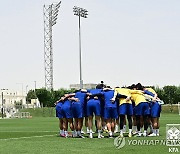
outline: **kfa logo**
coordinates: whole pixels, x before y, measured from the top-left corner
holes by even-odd
[[[179,152],[179,149],[174,147],[173,148],[169,148],[169,152],[175,153],[173,152]]]
[[[169,146],[180,146],[180,124],[167,124],[166,127],[166,142],[167,140],[166,145]],[[176,150],[174,149],[169,149],[172,150]]]

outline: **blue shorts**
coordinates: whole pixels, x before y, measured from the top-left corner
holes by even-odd
[[[119,106],[119,115],[133,115],[133,108],[132,104],[126,103],[122,104]]]
[[[101,116],[104,117],[104,102],[101,102]]]
[[[73,118],[71,106],[64,106],[63,104],[62,108],[61,112],[62,111],[63,118],[65,118],[69,119]]]
[[[77,102],[73,102],[72,105],[72,112],[73,118],[83,118],[83,108],[82,104]]]
[[[157,102],[153,102],[151,106],[151,117],[155,118],[160,117],[161,107],[161,105]]]
[[[135,115],[143,116],[148,115],[150,115],[150,108],[148,102],[143,102],[139,103],[136,107],[135,105]]]
[[[61,118],[63,118],[61,107],[56,106],[56,117]]]
[[[88,117],[87,114],[87,102],[84,102],[83,107],[83,109],[84,117]]]
[[[117,119],[118,118],[118,114],[117,109],[116,107],[106,107],[108,108],[104,108],[104,119],[111,119],[109,118],[113,119]]]
[[[87,103],[87,116],[93,116],[93,112],[96,116],[101,116],[101,108],[100,101],[95,99],[90,99]]]

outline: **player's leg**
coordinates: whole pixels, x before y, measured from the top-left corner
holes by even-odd
[[[63,124],[63,119],[61,118],[59,118],[59,126],[60,132],[60,136],[64,137],[64,133]]]
[[[89,137],[92,138],[93,138],[92,131],[93,120],[93,116],[89,116],[88,119],[88,125],[90,133],[89,131]]]
[[[63,118],[63,128],[65,137],[68,137],[68,122],[66,118]]]
[[[132,104],[127,104],[126,107],[126,112],[128,121],[129,131],[129,135],[127,136],[132,137],[132,118],[133,112],[133,108]]]
[[[119,114],[117,119],[115,119],[115,128],[114,133],[117,133],[119,128]]]
[[[95,118],[97,122],[98,136],[98,138],[102,138],[105,137],[101,135],[101,129],[102,125],[101,120],[101,116],[97,115],[96,114]]]
[[[109,133],[109,137],[112,137],[112,133],[111,124],[111,119],[109,118],[110,119],[106,119],[108,132]]]
[[[132,133],[135,134],[137,134],[137,130],[136,117],[134,114],[132,118],[133,118],[133,120]]]
[[[127,136],[132,137],[132,115],[127,115],[128,122],[129,130],[129,135]]]
[[[73,118],[68,118],[67,120],[69,124],[69,126],[72,132],[72,136],[75,137],[77,136],[76,130],[75,130],[73,122]]]
[[[120,114],[120,136],[123,137],[123,128],[125,117],[125,115]]]
[[[157,127],[156,136],[159,136],[160,135],[159,132],[160,125],[159,116],[157,119]]]
[[[85,120],[86,133],[89,134],[90,130],[89,132],[88,121],[88,117],[86,115]]]
[[[102,132],[101,127],[102,129],[101,116],[101,108],[100,101],[98,100],[94,100],[93,109],[94,115],[95,113],[95,118],[97,122],[98,136],[98,138],[102,138],[105,136],[101,135],[101,130]]]
[[[111,126],[112,134],[114,137],[115,124],[115,118],[113,119],[111,119]]]
[[[142,103],[143,107],[143,115],[144,127],[144,131],[143,136],[147,136],[147,131],[149,122],[148,124],[148,118],[150,114],[149,104],[146,102],[144,102]]]
[[[92,131],[93,133],[92,129],[93,123],[93,100],[89,100],[87,103],[87,110],[88,122],[89,134],[89,138],[93,138]]]
[[[109,135],[110,139],[112,136],[112,132],[111,127],[112,129],[111,124],[110,111],[110,107],[109,109],[108,107],[104,109],[104,118],[106,121],[106,123]]]
[[[120,121],[120,136],[123,137],[123,133],[125,128],[124,129],[124,125],[126,120],[125,121],[126,109],[126,104],[121,104],[119,107]]]
[[[78,129],[77,133],[78,137],[84,138],[81,133],[82,128],[83,124],[82,125],[83,121],[83,118],[78,118],[78,122],[77,129],[78,127],[77,131]]]

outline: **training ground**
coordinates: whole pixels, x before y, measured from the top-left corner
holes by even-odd
[[[71,153],[75,154],[77,153],[88,154],[92,153],[95,154],[103,153],[102,154],[116,153],[125,154],[154,154],[158,153],[162,154],[169,153],[169,148],[165,145],[128,145],[126,144],[123,148],[119,149],[115,148],[114,143],[114,139],[107,138],[107,134],[105,133],[106,138],[100,139],[97,138],[97,134],[95,134],[96,137],[92,139],[87,138],[83,139],[77,138],[63,138],[58,136],[58,119],[54,117],[33,117],[29,119],[0,119],[0,154],[36,154],[34,153],[41,154],[67,154]],[[161,140],[166,139],[166,124],[180,124],[180,115],[177,113],[162,113],[160,120],[161,127],[160,128],[160,137],[139,137],[125,138],[131,140]],[[179,149],[180,152],[180,146]]]

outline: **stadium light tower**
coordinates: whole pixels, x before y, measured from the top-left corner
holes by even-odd
[[[80,24],[80,19],[81,17],[86,18],[87,18],[88,12],[87,10],[76,6],[74,6],[73,9],[74,15],[78,16],[79,18],[79,60],[80,74],[80,89],[84,88],[83,87],[82,73],[81,58],[81,31],[80,27],[81,29]]]
[[[61,1],[57,3],[53,3],[50,5],[44,5],[43,9],[44,15],[44,57],[45,75],[45,88],[48,90],[52,90],[53,88],[53,60],[52,43],[52,28],[56,23],[59,10],[61,2]]]

